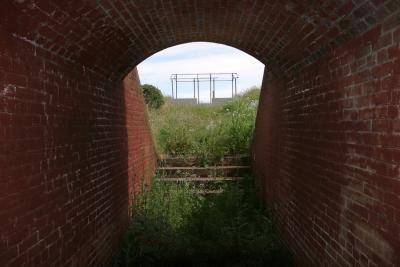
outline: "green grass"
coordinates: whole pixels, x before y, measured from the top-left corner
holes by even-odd
[[[224,193],[205,197],[193,192],[195,185],[188,183],[172,184],[154,181],[151,188],[138,196],[132,210],[132,220],[124,239],[121,251],[115,256],[114,267],[140,266],[189,267],[227,266],[231,267],[253,267],[264,266],[277,267],[292,266],[291,256],[279,241],[268,213],[259,202],[254,186],[254,180],[249,177],[242,182],[234,184],[223,183]],[[201,165],[216,164],[222,157],[248,153],[254,127],[260,89],[253,88],[221,106],[199,105],[174,105],[170,100],[159,110],[149,110],[152,129],[158,153],[173,156],[195,156]]]
[[[138,197],[133,208],[134,215],[124,240],[123,248],[115,258],[113,267],[138,266],[191,266],[195,267],[210,266],[292,266],[290,255],[279,242],[274,230],[272,222],[266,210],[262,208],[255,194],[252,180],[248,179],[241,185],[226,185],[225,192],[214,196],[202,197],[192,192],[190,184],[168,184],[161,182],[154,182],[152,188]]]
[[[229,155],[244,154],[248,153],[254,128],[260,90],[257,88],[252,88],[228,102],[222,105],[217,106],[203,105],[178,105],[166,100],[166,104],[161,109],[149,111],[151,125],[158,153],[171,156],[194,156],[198,158],[199,164],[204,165],[212,164],[218,161],[225,156]]]

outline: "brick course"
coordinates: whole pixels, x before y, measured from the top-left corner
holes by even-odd
[[[29,45],[2,32],[1,42],[8,45],[0,51],[7,63],[0,66],[0,137],[0,164],[1,168],[0,191],[0,266],[101,266],[109,261],[112,252],[118,245],[121,235],[126,228],[129,214],[128,205],[133,195],[139,192],[142,180],[148,184],[153,173],[156,159],[142,94],[136,69],[127,75],[122,84],[75,65],[69,64],[41,50],[34,51]]]
[[[354,39],[289,79],[280,79],[269,73],[265,74],[254,142],[254,171],[261,186],[264,199],[273,212],[286,242],[294,251],[299,265],[312,266],[400,266],[400,166],[400,137],[398,128],[400,105],[398,94],[400,89],[399,54],[400,50],[399,43],[395,43],[393,37],[399,26],[387,27],[383,24]]]
[[[187,0],[86,0],[65,1],[57,0],[5,0],[0,5],[0,266],[102,266],[107,264],[127,223],[129,201],[153,172],[155,157],[135,66],[153,53],[173,45],[193,41],[210,41],[237,47],[267,65],[255,135],[254,168],[264,199],[273,212],[285,241],[294,252],[300,266],[399,266],[400,187],[399,168],[400,134],[399,107],[400,3],[396,0],[323,0],[319,1],[269,0]]]

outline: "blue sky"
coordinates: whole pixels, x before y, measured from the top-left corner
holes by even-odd
[[[221,72],[235,72],[239,74],[238,85],[238,93],[248,88],[261,85],[264,69],[264,65],[256,59],[240,50],[224,45],[214,43],[200,42],[196,42],[176,46],[160,51],[147,59],[138,65],[138,69],[140,78],[142,84],[152,84],[160,88],[164,95],[171,95],[171,86],[170,75],[174,73],[198,73]],[[227,83],[217,83],[216,90],[217,97],[226,97],[231,95],[231,85],[228,81]],[[189,83],[179,84],[178,97],[193,97],[193,84]],[[209,101],[209,86],[206,84],[200,86],[200,98],[203,103]]]

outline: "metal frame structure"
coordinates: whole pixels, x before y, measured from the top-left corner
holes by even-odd
[[[239,77],[237,73],[192,73],[184,74],[180,74],[171,74],[170,78],[171,82],[172,98],[174,99],[178,99],[178,84],[186,82],[193,83],[193,99],[197,99],[198,104],[200,103],[200,83],[209,83],[210,100],[210,104],[215,97],[216,83],[221,82],[231,82],[232,94],[232,98],[237,95],[237,80]],[[196,88],[197,90],[197,98],[196,97]]]

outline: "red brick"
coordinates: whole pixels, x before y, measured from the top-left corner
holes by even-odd
[[[265,75],[254,137],[253,148],[254,157],[253,168],[259,184],[263,185],[263,197],[268,205],[276,206],[274,213],[285,234],[285,240],[298,255],[302,255],[305,247],[310,249],[318,266],[330,265],[342,266],[343,262],[372,262],[377,266],[388,266],[387,258],[381,257],[377,247],[359,243],[358,247],[359,251],[350,250],[345,259],[341,259],[342,251],[347,250],[348,244],[354,242],[354,226],[362,223],[371,230],[366,235],[380,231],[390,224],[395,225],[391,230],[398,233],[400,225],[394,215],[389,215],[386,203],[390,205],[391,210],[400,209],[400,203],[393,192],[398,187],[399,178],[400,136],[392,133],[400,131],[398,115],[400,94],[397,93],[396,63],[398,44],[394,44],[387,50],[376,50],[377,46],[373,47],[370,58],[380,58],[370,68],[370,74],[357,73],[358,69],[356,66],[362,43],[355,41],[341,47],[339,52],[333,51],[330,59],[319,62],[312,68],[303,69],[289,81],[285,80],[266,71]],[[324,89],[326,97],[318,98],[314,95],[319,91],[312,88],[302,98],[286,97],[306,86],[310,87],[310,79],[315,75],[323,77],[323,70],[328,67],[331,73],[337,73],[337,66],[333,63],[337,55],[349,54],[346,64],[352,65],[352,72],[346,77],[332,75],[331,79],[320,79],[318,86]],[[341,218],[328,227],[332,233],[328,238],[322,230],[326,220],[316,221],[312,231],[306,218],[322,217],[327,207],[335,207],[334,212],[339,213]],[[380,37],[380,28],[373,33],[367,33],[363,40],[373,40],[381,45],[388,44],[388,36]],[[384,239],[394,251],[400,242],[399,238],[393,240]],[[327,257],[326,252],[337,253],[336,261]],[[335,164],[323,164],[324,168],[317,168],[321,160]],[[348,100],[349,105],[339,105],[343,97]],[[341,229],[341,239],[334,233],[335,229]],[[324,250],[313,243],[327,244]],[[297,110],[312,110],[312,112],[301,113]],[[341,120],[336,118],[338,113],[343,115]],[[335,244],[327,243],[327,239],[333,240]],[[343,89],[342,84],[346,84],[346,90]],[[329,176],[329,180],[321,179]],[[336,187],[331,184],[341,185]]]
[[[128,220],[129,194],[140,191],[140,177],[145,177],[147,184],[153,170],[155,157],[136,71],[124,80],[124,88],[120,86],[121,78],[134,66],[153,53],[179,43],[201,40],[210,40],[234,46],[247,52],[266,64],[269,77],[265,79],[255,134],[255,170],[265,201],[273,210],[283,239],[295,253],[297,260],[305,266],[342,266],[348,264],[390,265],[356,237],[353,229],[372,214],[385,213],[379,193],[384,193],[394,210],[400,210],[399,204],[389,197],[398,178],[394,164],[399,158],[398,112],[399,98],[399,28],[395,1],[374,0],[360,1],[252,1],[237,1],[219,0],[217,9],[207,1],[186,1],[173,0],[154,5],[155,1],[102,1],[36,1],[3,1],[0,7],[0,105],[1,171],[0,184],[7,184],[7,198],[0,194],[0,219],[6,236],[21,246],[20,255],[16,254],[16,247],[9,247],[0,257],[0,266],[104,266],[119,241]],[[396,226],[390,229],[399,231],[400,214],[384,221],[377,216],[369,226],[374,232],[390,223]],[[39,228],[40,240],[28,241],[27,227]],[[79,176],[80,181],[92,181],[80,185],[66,186]],[[376,207],[372,208],[368,199],[375,199]],[[398,240],[387,242],[396,249]],[[12,230],[12,222],[18,223],[18,228]]]
[[[394,42],[398,44],[399,42],[400,44],[400,29],[396,29],[393,34],[393,36]]]

